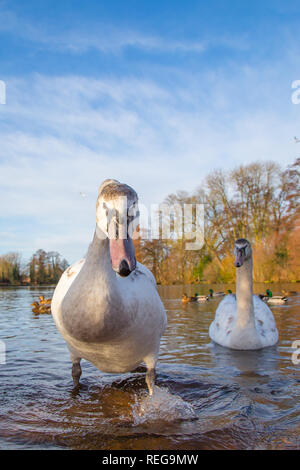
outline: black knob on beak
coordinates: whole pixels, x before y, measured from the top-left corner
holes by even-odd
[[[118,272],[120,276],[125,277],[126,277],[131,273],[128,262],[124,259],[120,263]]]

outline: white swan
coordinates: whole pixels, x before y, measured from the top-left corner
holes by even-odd
[[[258,349],[276,344],[278,340],[278,333],[273,315],[268,306],[257,296],[253,295],[252,276],[252,252],[250,243],[244,239],[238,239],[235,243],[235,266],[238,268],[236,274],[236,298],[232,295],[226,296],[220,303],[217,309],[215,317],[209,329],[209,336],[215,342],[221,345],[232,349],[247,350],[253,350]]]
[[[79,384],[81,373],[80,361],[83,358],[89,361],[102,371],[112,373],[132,372],[143,360],[147,367],[146,380],[151,395],[155,376],[154,371],[159,351],[160,339],[165,329],[167,321],[164,307],[158,294],[154,277],[146,267],[136,262],[133,243],[131,236],[138,222],[137,194],[132,188],[115,180],[105,180],[99,188],[96,213],[96,229],[93,241],[89,247],[86,258],[79,261],[67,269],[62,276],[55,290],[51,305],[52,313],[56,325],[66,342],[70,351],[73,365],[72,374],[75,387]]]

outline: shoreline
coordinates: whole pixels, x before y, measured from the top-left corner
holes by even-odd
[[[0,288],[3,287],[14,287],[12,288],[21,287],[40,288],[49,287],[55,287],[58,285],[56,284],[0,284]]]
[[[201,282],[183,284],[185,283],[165,284],[157,283],[157,286],[162,287],[171,287],[182,286],[213,285],[231,285],[235,284],[231,282],[226,283],[222,282],[215,283],[207,281],[203,281]],[[24,288],[54,288],[58,285],[56,284],[1,284],[0,282],[0,287],[7,287],[16,288],[20,287]],[[271,281],[252,281],[256,284],[271,284],[269,285],[276,284],[300,284],[300,280],[294,281],[284,280],[275,282]]]

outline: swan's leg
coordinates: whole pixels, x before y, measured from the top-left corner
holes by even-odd
[[[146,383],[148,387],[149,393],[151,395],[153,394],[153,390],[155,385],[155,368],[158,354],[152,354],[143,359],[147,367],[146,378]]]
[[[82,372],[81,366],[80,363],[81,359],[79,358],[75,359],[72,359],[73,364],[72,367],[72,376],[74,384],[74,387],[78,387],[79,386],[79,382]]]
[[[146,378],[146,383],[148,387],[149,393],[149,395],[152,395],[153,393],[153,389],[155,385],[155,369],[153,368],[149,368],[151,369],[147,369]]]

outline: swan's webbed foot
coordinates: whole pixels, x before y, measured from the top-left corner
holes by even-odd
[[[72,369],[72,375],[74,386],[74,387],[78,387],[79,385],[80,378],[82,373],[81,364],[80,366],[80,361],[78,362],[73,362]]]
[[[149,369],[148,368],[146,375],[146,383],[148,387],[150,397],[153,393],[153,391],[155,384],[155,369],[153,368]]]

